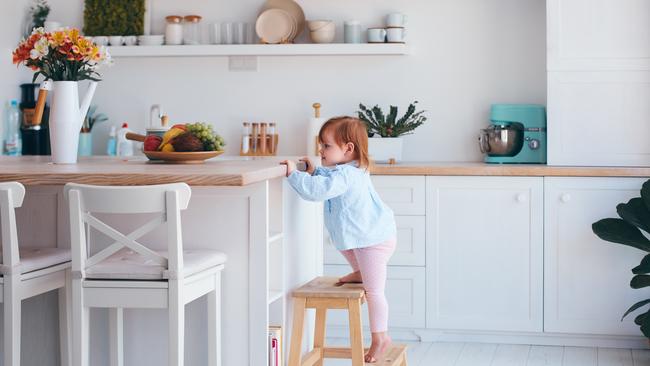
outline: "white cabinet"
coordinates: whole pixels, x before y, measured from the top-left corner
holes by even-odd
[[[641,335],[638,326],[633,323],[634,316],[630,316],[621,323],[620,318],[630,305],[649,296],[647,291],[630,289],[629,282],[632,276],[630,269],[640,263],[644,253],[632,248],[600,240],[593,234],[591,224],[603,218],[616,217],[616,205],[640,194],[639,190],[645,179],[629,178],[545,178],[545,185],[545,326],[544,331],[580,334]]]
[[[426,267],[427,327],[439,329],[542,332],[543,281],[542,264],[543,250],[543,178],[531,177],[427,177],[426,185],[427,255]]]
[[[425,271],[423,267],[389,266],[387,272],[386,295],[389,306],[389,327],[414,328],[425,328]],[[334,310],[328,312],[327,319],[327,324],[337,326],[348,326],[348,320],[347,312]],[[350,272],[350,267],[346,265],[326,265],[324,268],[324,274],[328,276],[341,276]],[[362,306],[362,323],[367,326],[368,323],[367,306]]]
[[[606,165],[623,166],[650,165],[650,148],[644,137],[650,135],[650,127],[647,122],[650,118],[650,25],[650,0],[547,0],[547,35],[548,99],[547,103],[548,131],[548,164],[553,165]]]
[[[395,215],[425,215],[425,203],[424,199],[425,189],[425,176],[372,176],[373,185],[383,201],[394,211]]]

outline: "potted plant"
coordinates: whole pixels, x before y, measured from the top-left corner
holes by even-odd
[[[101,113],[96,113],[97,107],[96,105],[91,105],[84,120],[80,133],[79,140],[79,145],[78,152],[79,156],[88,156],[92,155],[92,136],[91,134],[93,126],[97,123],[106,121],[108,118],[105,114]]]
[[[42,28],[36,28],[29,37],[21,41],[12,54],[14,64],[23,64],[35,71],[33,82],[41,75],[45,77],[46,82],[41,86],[41,90],[50,90],[54,95],[51,106],[49,124],[52,158],[53,163],[76,163],[78,150],[79,133],[99,78],[97,70],[100,65],[110,64],[111,60],[110,56],[104,47],[96,45],[91,39],[80,35],[78,29],[68,28],[47,32]],[[78,95],[78,82],[82,80],[91,80],[80,107]],[[39,93],[39,100],[45,94]]]
[[[398,106],[391,106],[387,115],[376,105],[372,108],[368,108],[362,104],[359,104],[358,116],[366,125],[369,138],[368,145],[370,157],[375,161],[401,161],[403,144],[401,136],[413,133],[413,130],[423,124],[427,119],[424,115],[424,110],[416,111],[417,100],[409,105],[407,111],[402,117],[398,118]]]
[[[620,218],[607,218],[600,220],[592,225],[593,232],[600,238],[607,241],[633,247],[647,253],[639,264],[631,270],[634,275],[629,284],[634,289],[640,289],[650,286],[650,241],[647,236],[650,232],[650,180],[644,183],[641,190],[641,197],[632,198],[626,203],[617,204],[617,212]],[[650,338],[650,308],[646,308],[644,312],[637,315],[634,320],[645,337]],[[629,314],[650,304],[650,297],[633,305],[623,314],[621,321]]]

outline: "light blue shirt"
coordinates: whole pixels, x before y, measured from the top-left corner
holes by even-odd
[[[380,198],[373,186],[368,172],[357,167],[355,163],[340,164],[333,168],[316,167],[313,175],[295,170],[289,175],[288,180],[290,184],[303,199],[311,201],[324,201],[324,221],[332,242],[338,250],[343,250],[367,247],[395,238],[396,234],[396,227],[393,212]]]

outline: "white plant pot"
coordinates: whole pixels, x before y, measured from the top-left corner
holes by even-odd
[[[368,148],[370,157],[373,161],[381,163],[386,162],[393,158],[396,162],[401,161],[402,157],[403,139],[401,137],[391,138],[373,138],[368,138]]]

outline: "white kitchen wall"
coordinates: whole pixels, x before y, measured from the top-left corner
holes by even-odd
[[[298,0],[309,19],[332,19],[338,22],[338,37],[342,39],[342,22],[347,19],[359,19],[365,27],[381,25],[385,14],[394,10],[408,14],[408,39],[412,54],[405,56],[308,56],[260,57],[258,72],[229,72],[227,57],[117,58],[113,67],[102,72],[103,79],[93,100],[115,125],[125,121],[135,130],[144,131],[150,104],[161,103],[173,122],[208,121],[227,139],[227,154],[238,154],[238,139],[242,121],[276,121],[281,132],[279,154],[303,154],[307,122],[312,113],[311,103],[321,102],[324,116],[354,114],[359,103],[384,106],[395,104],[404,110],[412,100],[420,100],[420,108],[427,109],[429,120],[405,141],[404,160],[473,161],[481,160],[476,141],[477,130],[487,124],[490,103],[546,103],[546,79],[545,0],[418,0],[404,1],[374,0]],[[263,0],[220,1],[190,0],[185,1],[153,0],[153,32],[163,33],[165,15],[200,13],[205,26],[216,21],[253,21]],[[0,51],[15,47],[15,18],[22,17],[18,3],[27,4],[28,0],[14,1],[2,0],[2,27],[12,30],[0,34]],[[81,27],[83,0],[49,0],[52,7],[50,19]],[[18,74],[6,57],[0,57],[0,97],[19,96],[17,82],[29,80],[29,73]],[[105,123],[94,130],[95,153],[103,154],[109,124]]]

